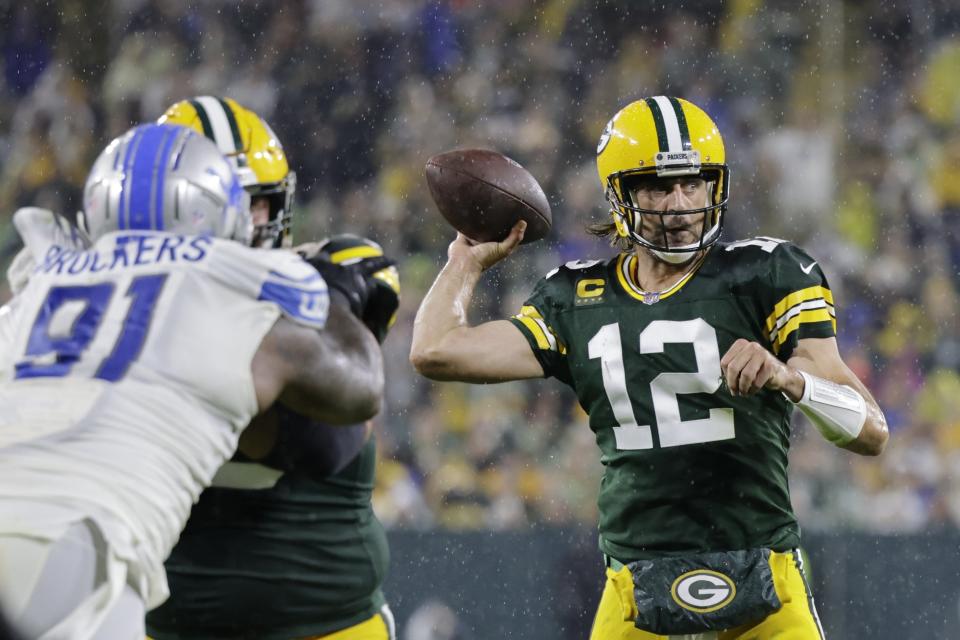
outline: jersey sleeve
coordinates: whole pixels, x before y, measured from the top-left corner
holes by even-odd
[[[779,245],[771,255],[771,264],[768,272],[770,285],[761,297],[765,318],[764,329],[768,337],[773,352],[781,361],[788,361],[799,340],[806,338],[827,338],[836,336],[836,317],[833,296],[826,278],[817,261],[795,245],[786,242]]]
[[[297,254],[283,249],[261,249],[246,247],[234,242],[217,240],[215,245],[217,250],[214,268],[223,280],[227,280],[257,300],[276,305],[282,315],[300,324],[320,330],[325,326],[329,309],[329,295],[327,286],[321,275]]]
[[[276,258],[260,288],[258,300],[276,303],[283,314],[295,322],[319,329],[324,327],[328,316],[329,306],[329,295],[327,286],[321,275],[298,255],[284,251],[271,252]]]
[[[566,342],[557,330],[558,301],[556,288],[548,276],[538,282],[530,296],[522,306],[518,314],[509,319],[523,334],[544,371],[546,377],[555,377],[569,384],[571,379],[567,356]]]

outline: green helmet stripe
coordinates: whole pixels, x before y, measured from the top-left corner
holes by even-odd
[[[238,152],[244,152],[244,149],[238,124],[234,113],[227,102],[221,98],[217,98],[223,109],[230,127],[231,132],[234,140],[235,147]],[[246,162],[241,161],[241,166]]]
[[[661,152],[669,151],[669,146],[667,137],[666,128],[660,107],[655,98],[646,98],[645,100],[651,112],[658,138],[658,147]]]
[[[231,127],[230,121],[232,113],[219,98],[208,96],[200,96],[194,99],[203,107],[212,132],[210,138],[216,143],[222,154],[234,157],[243,150],[238,147],[237,140]]]
[[[201,123],[204,135],[211,140],[215,140],[215,139],[211,123],[204,107],[196,100],[189,100],[189,104],[194,108]]]
[[[657,96],[652,99],[659,108],[659,113],[662,120],[665,132],[666,142],[666,146],[661,146],[660,150],[663,152],[680,152],[685,150],[681,135],[681,131],[676,112],[674,106],[668,98],[664,96]]]

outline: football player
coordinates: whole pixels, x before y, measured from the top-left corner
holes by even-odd
[[[512,252],[523,237],[525,222],[519,221],[504,242],[476,244],[459,234],[449,247],[448,261],[417,311],[410,359],[418,371],[433,379],[490,382],[553,376],[573,388],[589,416],[605,469],[599,497],[600,544],[608,578],[594,622],[592,639],[645,639],[686,634],[704,638],[820,638],[821,632],[799,553],[799,528],[789,500],[787,458],[792,409],[799,407],[830,442],[856,453],[877,456],[888,438],[884,416],[868,391],[841,359],[837,346],[833,295],[817,261],[791,242],[762,237],[728,243],[719,242],[731,185],[722,137],[707,113],[686,100],[657,96],[630,103],[611,119],[599,140],[597,166],[613,217],[593,230],[623,251],[614,259],[572,261],[546,274],[514,318],[470,326],[465,318],[472,292],[483,271]]]
[[[344,282],[327,282],[309,264],[290,252],[253,249],[249,197],[229,163],[210,140],[185,127],[153,124],[138,126],[111,142],[96,160],[86,182],[81,227],[92,244],[87,250],[26,238],[37,265],[19,293],[0,312],[0,606],[25,638],[139,639],[144,635],[144,613],[167,598],[164,564],[200,492],[235,449],[240,433],[254,415],[279,400],[312,419],[353,424],[377,413],[383,387],[382,358],[375,337],[345,305],[332,304],[327,285],[359,287],[353,272],[326,270]]]
[[[171,587],[171,598],[147,617],[148,634],[153,639],[277,638],[287,640],[310,637],[375,640],[395,638],[393,618],[380,587],[388,567],[387,534],[372,510],[376,447],[368,426],[318,428],[282,406],[270,413],[271,424],[249,430],[241,441],[239,453],[214,478],[213,486],[204,491],[166,565]],[[264,172],[254,157],[283,158],[281,145],[261,118],[228,98],[200,97],[174,104],[160,121],[181,123],[211,136],[236,164],[256,169],[260,180],[251,196],[266,191]],[[382,248],[373,241],[353,236],[342,236],[296,248],[307,256],[334,264],[362,265],[383,258]],[[374,300],[365,304],[364,321],[382,343],[399,303],[399,277],[391,266],[373,274]],[[271,185],[290,173],[284,160],[283,169],[270,173]],[[286,191],[283,213],[289,213],[293,194]],[[234,143],[232,131],[240,130],[239,144]],[[275,436],[255,439],[256,432]],[[287,223],[273,227],[290,229]]]

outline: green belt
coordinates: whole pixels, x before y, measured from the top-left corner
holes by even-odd
[[[618,572],[621,569],[625,566],[622,562],[606,554],[603,555],[606,567]]]

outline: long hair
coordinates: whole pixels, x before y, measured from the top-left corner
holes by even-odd
[[[633,247],[633,243],[627,238],[619,235],[617,231],[616,226],[612,220],[590,222],[586,224],[586,229],[587,233],[604,240],[611,246],[622,252],[630,251]]]

